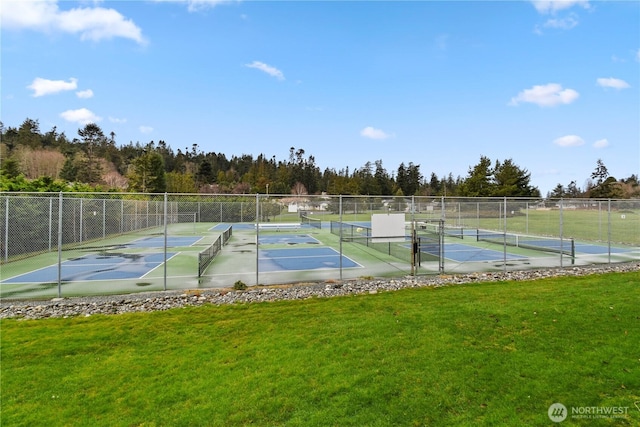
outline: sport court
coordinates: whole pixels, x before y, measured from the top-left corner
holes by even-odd
[[[345,255],[341,256],[339,252],[333,248],[326,246],[310,247],[283,248],[279,246],[312,245],[323,245],[319,240],[308,234],[267,234],[258,236],[260,245],[266,245],[268,249],[260,248],[258,254],[258,267],[261,272],[295,271],[363,267]]]
[[[339,251],[329,247],[318,247],[315,248],[275,249],[259,249],[259,269],[263,272],[289,271],[331,269],[363,267],[343,254],[341,258]]]
[[[68,260],[61,263],[61,281],[66,282],[107,280],[130,279],[141,279],[164,262],[164,253],[147,253],[137,254],[105,253],[103,254],[92,254]],[[57,281],[58,273],[58,265],[56,264],[4,280],[0,283],[44,283]],[[167,253],[167,260],[173,257],[176,253]]]
[[[165,244],[165,236],[151,236],[136,239],[127,243],[112,246],[97,253],[93,253],[69,259],[60,263],[60,278],[62,282],[77,282],[106,280],[135,279],[143,278],[165,262],[165,252],[139,252],[140,249],[163,248]],[[2,284],[38,283],[50,283],[58,281],[58,263],[9,278],[1,281]],[[167,247],[185,247],[192,246],[203,238],[201,236],[167,236],[166,241]],[[166,257],[167,261],[176,256],[179,252],[167,252]],[[137,252],[122,252],[128,248]]]

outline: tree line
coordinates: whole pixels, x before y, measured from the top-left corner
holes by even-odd
[[[321,171],[313,155],[308,155],[303,148],[290,147],[288,159],[246,154],[228,157],[223,153],[203,152],[197,143],[175,151],[164,141],[117,145],[115,132],[106,133],[96,124],[90,123],[77,130],[77,136],[71,139],[54,127],[47,132],[42,132],[38,121],[28,118],[18,127],[5,127],[0,121],[0,191],[121,191],[150,193],[291,194],[318,194],[420,196],[504,197],[542,197],[538,188],[531,184],[531,174],[511,159],[493,161],[483,155],[477,164],[469,167],[467,176],[439,176],[432,172],[426,178],[417,163],[401,163],[392,173],[386,170],[381,159],[367,163],[355,170],[327,168]],[[559,184],[546,196],[551,198],[570,197],[627,198],[640,196],[637,174],[621,180],[611,177],[602,161],[598,160],[594,171],[581,190],[574,181],[566,185]]]

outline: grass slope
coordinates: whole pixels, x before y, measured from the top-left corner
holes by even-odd
[[[151,313],[33,321],[5,320],[1,321],[2,425],[154,426],[235,425],[343,426],[438,425],[552,425],[546,410],[557,401],[568,407],[629,407],[624,419],[567,419],[563,425],[640,425],[640,412],[633,403],[640,400],[640,272],[548,279],[531,282],[506,282],[408,290],[364,296],[228,306],[208,306]]]

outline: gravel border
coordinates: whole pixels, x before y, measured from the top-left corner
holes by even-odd
[[[158,311],[207,304],[221,305],[225,304],[250,303],[284,300],[298,300],[316,297],[323,298],[346,295],[369,294],[406,288],[427,287],[439,287],[460,284],[514,280],[518,281],[535,280],[549,277],[570,276],[579,276],[617,272],[640,272],[640,262],[538,270],[513,271],[496,273],[475,273],[460,275],[451,275],[407,277],[391,279],[329,281],[276,286],[256,286],[244,291],[236,291],[228,289],[210,289],[178,290],[161,292],[65,298],[54,298],[50,300],[0,300],[0,319],[7,318],[37,319],[50,318],[65,318],[79,316],[87,317],[96,314],[115,314]]]

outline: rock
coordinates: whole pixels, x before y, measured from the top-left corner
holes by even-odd
[[[71,298],[56,298],[46,301],[0,301],[0,318],[41,319],[51,317],[67,317],[82,316],[89,317],[94,314],[115,314],[157,311],[190,306],[198,306],[208,303],[216,305],[244,303],[255,303],[282,300],[302,300],[310,298],[365,294],[376,294],[383,291],[392,291],[406,288],[451,286],[456,284],[490,282],[509,280],[534,280],[557,276],[578,276],[602,273],[640,271],[640,262],[632,263],[574,267],[563,269],[512,271],[501,273],[474,273],[459,275],[421,276],[416,277],[408,276],[398,279],[372,280],[357,279],[340,283],[304,283],[268,288],[258,288],[239,291],[208,289],[198,290],[195,295],[183,290],[140,294],[83,297]]]

